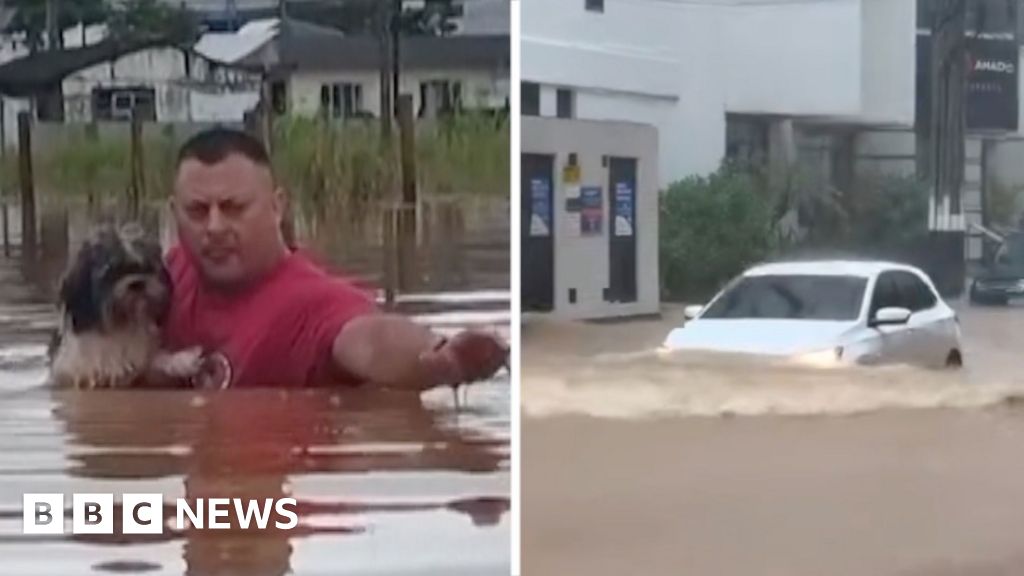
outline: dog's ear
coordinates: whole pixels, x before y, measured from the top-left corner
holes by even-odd
[[[101,313],[99,299],[94,288],[93,275],[93,269],[95,265],[94,246],[89,242],[85,242],[78,252],[75,260],[63,277],[60,289],[60,299],[65,309],[65,313],[70,316],[73,330],[77,332],[88,330],[97,326],[101,320]]]

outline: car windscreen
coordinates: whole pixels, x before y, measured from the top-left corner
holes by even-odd
[[[778,319],[840,321],[852,321],[859,317],[868,278],[853,276],[825,275],[765,275],[742,277],[727,288],[720,297],[701,315],[701,319]]]

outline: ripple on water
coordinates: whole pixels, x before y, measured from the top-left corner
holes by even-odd
[[[690,353],[659,354],[647,352],[578,360],[570,367],[525,371],[523,382],[523,410],[527,416],[538,417],[575,414],[624,419],[674,416],[785,415],[843,415],[891,409],[979,408],[1024,398],[1024,379],[979,380],[970,369],[955,371],[928,370],[905,366],[822,368],[804,367],[753,357]]]

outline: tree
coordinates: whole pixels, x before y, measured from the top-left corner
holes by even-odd
[[[288,5],[288,15],[297,19],[317,23],[338,29],[350,35],[376,34],[379,26],[379,15],[383,0],[344,0],[336,3],[320,2],[298,2]],[[447,35],[455,30],[454,20],[462,15],[461,0],[424,0],[423,8],[405,8],[400,19],[400,28],[403,35]]]
[[[111,10],[108,22],[111,36],[116,39],[129,40],[165,39],[178,43],[191,44],[198,38],[199,28],[196,18],[182,5],[176,8],[158,0],[127,0],[118,7]]]
[[[455,19],[462,16],[462,4],[454,0],[425,0],[422,8],[404,10],[402,16],[402,30],[404,34],[411,35],[447,36],[456,30]]]
[[[39,0],[7,0],[7,6],[16,10],[15,16],[7,27],[9,31],[22,32],[26,34],[28,47],[33,52],[42,49],[46,32],[46,21],[47,13],[46,2]],[[59,5],[58,24],[61,30],[83,23],[87,25],[101,23],[105,21],[109,13],[108,5],[106,0],[62,0],[54,4]]]

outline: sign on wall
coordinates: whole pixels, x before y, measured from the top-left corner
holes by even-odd
[[[632,188],[629,183],[623,182],[617,182],[615,190],[615,232],[615,236],[626,237],[633,236],[634,218],[634,194]]]
[[[968,129],[1003,130],[1017,131],[1018,127],[1018,83],[1019,51],[1015,41],[975,39],[968,43],[968,85],[966,118]]]
[[[581,231],[584,236],[601,235],[602,231],[603,213],[603,201],[602,188],[599,186],[582,187],[581,200]]]
[[[530,236],[537,237],[551,236],[551,188],[549,183],[546,179],[538,178],[531,180],[531,209]]]
[[[986,35],[982,37],[967,38],[968,78],[965,113],[967,130],[1017,131],[1019,127],[1019,50],[1015,39],[1010,35]],[[931,107],[931,35],[922,35],[917,36],[917,124],[925,127],[930,121]]]

